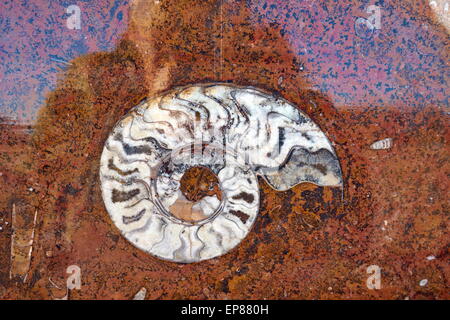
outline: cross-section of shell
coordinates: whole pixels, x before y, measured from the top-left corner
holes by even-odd
[[[257,176],[263,177],[272,188],[282,191],[287,190],[302,182],[308,182],[323,186],[342,186],[342,177],[338,159],[329,141],[317,125],[306,115],[287,101],[254,88],[233,86],[228,84],[206,84],[176,88],[159,96],[143,101],[118,122],[107,139],[101,159],[100,172],[103,199],[107,210],[115,224],[126,238],[139,248],[162,259],[184,263],[195,262],[220,256],[239,244],[250,231],[258,215],[260,195]],[[202,196],[192,197],[181,187],[184,175],[192,168],[202,168],[217,177],[219,192],[205,191]]]

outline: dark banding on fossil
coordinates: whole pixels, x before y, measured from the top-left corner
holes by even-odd
[[[116,189],[113,189],[112,192],[112,202],[115,203],[120,202],[124,202],[129,200],[134,197],[140,193],[140,190],[138,189],[134,189],[130,191],[126,192],[127,191],[120,191]]]
[[[108,162],[108,168],[115,171],[119,174],[123,176],[131,175],[132,174],[139,171],[137,168],[136,168],[132,170],[124,171],[119,168],[115,165],[114,166],[114,162],[112,158],[110,158]]]
[[[141,140],[147,142],[147,144],[133,146],[125,142],[122,133],[118,133],[114,135],[114,140],[119,142],[122,144],[124,152],[128,155],[141,154],[145,154],[152,155],[156,152],[161,152],[169,150],[156,141],[157,140],[151,137]]]
[[[302,163],[298,163],[299,166],[303,164],[305,165],[309,165],[313,168],[319,171],[322,175],[326,175],[328,170],[326,165],[322,164],[314,164]]]
[[[283,145],[284,145],[285,139],[285,129],[286,128],[280,127],[277,129],[279,130],[278,143],[278,154],[281,150]]]
[[[244,225],[246,223],[249,217],[250,216],[239,210],[230,210],[229,212],[240,219]]]
[[[244,192],[239,193],[231,198],[237,200],[242,199],[248,203],[253,203],[254,199],[254,195],[243,191]]]
[[[133,216],[128,217],[126,216],[122,216],[122,220],[124,224],[129,224],[136,221],[140,220],[145,213],[146,209],[142,209],[139,213]]]
[[[144,145],[142,146],[132,146],[126,143],[122,142],[124,150],[127,155],[140,154],[144,153],[145,154],[152,155],[153,153],[153,149],[149,146]]]

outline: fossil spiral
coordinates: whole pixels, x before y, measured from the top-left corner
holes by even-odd
[[[135,107],[117,123],[107,139],[101,158],[100,171],[102,193],[106,208],[113,221],[127,239],[139,248],[162,259],[184,263],[201,261],[222,255],[237,245],[249,232],[258,214],[260,197],[257,176],[263,177],[271,187],[277,190],[287,190],[302,182],[309,182],[323,186],[342,186],[342,177],[339,162],[330,142],[319,128],[311,119],[285,100],[256,89],[225,84],[205,84],[177,88],[151,99],[145,100]],[[222,196],[209,195],[188,206],[184,206],[188,201],[180,188],[180,182],[186,171],[194,167],[207,168],[217,176]],[[195,210],[199,217],[194,221],[181,218],[173,212],[177,204],[188,210]]]

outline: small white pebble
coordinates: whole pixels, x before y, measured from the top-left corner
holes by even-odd
[[[421,287],[426,286],[428,282],[428,280],[426,279],[422,279],[419,284]]]
[[[328,287],[328,291],[332,291],[332,287]]]
[[[35,190],[31,187],[27,189],[29,190],[27,191],[33,192]]]
[[[436,257],[432,255],[428,256],[426,259],[429,261],[436,259]]]
[[[278,79],[278,85],[281,85],[283,82],[283,78],[281,75]]]
[[[133,298],[133,300],[145,300],[146,295],[147,293],[147,289],[144,287],[142,287],[136,294]]]
[[[384,220],[385,227],[386,226],[388,225],[388,221],[386,220]]]

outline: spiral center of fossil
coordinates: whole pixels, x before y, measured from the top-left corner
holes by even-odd
[[[216,175],[208,168],[200,166],[196,166],[186,170],[180,181],[180,188],[184,196],[190,201],[197,202],[199,201],[207,196],[216,196],[220,201],[222,198],[222,193],[219,185],[219,181]]]
[[[217,174],[225,165],[225,160],[223,156],[223,151],[217,146],[211,146],[192,144],[188,144],[176,150],[174,150],[164,158],[158,172],[158,176],[154,182],[156,195],[159,196],[155,200],[158,204],[161,213],[176,222],[185,225],[201,225],[215,218],[223,209],[225,195],[222,194],[220,179]]]
[[[187,222],[196,222],[206,219],[209,215],[211,210],[206,209],[210,206],[215,207],[222,199],[222,193],[219,184],[218,177],[208,168],[201,166],[194,166],[185,171],[180,181],[180,185],[181,195],[174,204],[170,207],[170,211],[175,217]]]

